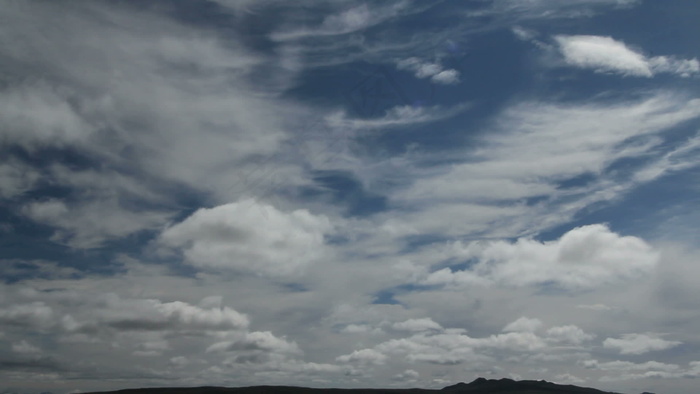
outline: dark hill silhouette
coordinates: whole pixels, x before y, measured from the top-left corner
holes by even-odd
[[[133,389],[105,392],[99,394],[326,394],[459,394],[463,393],[472,394],[490,394],[494,393],[505,394],[616,394],[595,389],[569,385],[560,385],[542,380],[538,381],[530,380],[517,381],[510,379],[491,379],[479,378],[469,383],[459,383],[439,390],[423,389],[343,389],[313,388],[286,386],[257,386],[236,388],[214,387],[174,388],[155,388]]]

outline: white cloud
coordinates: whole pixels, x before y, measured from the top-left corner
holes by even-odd
[[[185,330],[199,330],[224,331],[245,329],[249,323],[248,317],[228,307],[206,309],[180,301],[164,302],[154,299],[123,299],[114,294],[110,294],[105,299],[106,307],[96,314],[101,317],[97,323],[88,321],[78,325],[77,330],[96,324],[105,324],[110,327],[120,330]]]
[[[284,354],[300,354],[302,353],[297,344],[286,340],[287,339],[277,337],[269,331],[263,332],[254,332],[246,333],[242,339],[231,341],[218,342],[207,348],[206,352],[220,352],[224,351],[245,352],[258,352]]]
[[[564,326],[557,326],[549,328],[546,333],[546,339],[552,342],[569,345],[579,345],[584,342],[589,341],[595,338],[596,335],[588,334],[578,327],[574,325],[566,325]]]
[[[357,363],[363,365],[381,365],[385,363],[387,359],[387,356],[380,352],[376,350],[372,349],[364,349],[360,350],[354,351],[350,354],[340,356],[336,358],[337,361],[345,363]]]
[[[648,59],[651,69],[656,73],[670,73],[679,75],[683,77],[687,77],[700,72],[700,62],[696,59],[677,59],[672,57],[662,56],[658,56]]]
[[[538,35],[536,31],[522,27],[523,26],[515,26],[511,28],[511,30],[516,37],[521,40],[525,41],[529,41],[535,39]]]
[[[697,59],[679,60],[671,57],[661,56],[649,58],[625,45],[624,43],[605,36],[579,35],[571,36],[559,35],[554,37],[565,60],[569,64],[576,67],[593,69],[599,72],[613,72],[628,76],[650,77],[658,73],[671,73],[686,77],[692,74],[700,72],[700,64]]]
[[[395,330],[415,332],[428,331],[436,330],[438,331],[442,330],[442,326],[436,322],[429,318],[422,318],[418,319],[411,319],[401,322],[394,323],[392,326]]]
[[[51,239],[56,242],[63,243],[75,248],[86,249],[100,247],[105,242],[112,239],[119,238],[147,229],[153,229],[161,225],[169,218],[170,214],[165,212],[151,211],[140,212],[120,207],[120,202],[114,199],[92,201],[82,204],[68,204],[55,198],[50,200],[30,203],[23,208],[22,213],[37,222],[57,227]]]
[[[500,351],[506,354],[537,351],[545,348],[546,344],[542,339],[533,333],[527,332],[512,332],[493,335],[477,338],[469,336],[461,330],[447,329],[440,333],[427,334],[423,333],[413,335],[409,337],[389,340],[376,346],[377,350],[383,353],[396,355],[407,358],[412,361],[440,365],[452,365],[466,363],[482,364],[486,365],[494,363],[494,359],[488,354],[494,351]]]
[[[416,77],[421,79],[429,77],[432,82],[440,84],[454,84],[458,83],[460,74],[457,70],[451,69],[446,70],[438,63],[427,62],[415,57],[411,57],[397,61],[397,68],[400,70],[407,70],[413,72]]]
[[[522,238],[513,243],[501,242],[467,246],[470,255],[479,261],[468,270],[453,272],[446,268],[431,274],[425,279],[425,283],[459,286],[476,283],[490,283],[508,286],[521,286],[552,285],[569,290],[587,290],[607,285],[629,281],[649,274],[656,265],[659,254],[641,239],[630,236],[621,236],[612,232],[604,225],[598,224],[574,228],[555,241],[543,242]]]
[[[658,157],[657,149],[663,140],[659,137],[670,128],[700,116],[700,101],[659,92],[642,100],[616,103],[560,104],[529,102],[513,106],[500,115],[494,125],[486,129],[478,148],[463,152],[466,161],[428,171],[408,170],[413,182],[391,198],[397,205],[410,208],[399,217],[393,216],[386,224],[399,231],[418,233],[435,232],[453,235],[508,237],[535,233],[540,229],[563,223],[580,210],[595,203],[613,201],[647,179],[653,179],[688,158],[692,160],[692,148],[675,158],[629,168],[630,173],[615,171],[615,180],[604,170],[617,161],[627,158]],[[560,182],[579,177],[590,177],[590,182],[568,189],[559,188]],[[526,205],[527,199],[544,198],[543,203]]]
[[[510,323],[503,328],[503,332],[534,332],[538,330],[543,324],[539,319],[523,317],[520,318]]]
[[[0,309],[0,320],[6,327],[15,326],[25,328],[29,330],[37,330],[41,331],[49,328],[54,325],[54,312],[51,307],[40,301],[30,303],[15,305]]]
[[[626,75],[651,77],[653,74],[643,55],[629,49],[624,43],[614,40],[610,37],[588,36],[554,36],[567,63],[582,68],[591,68],[601,71],[614,71]]]
[[[459,82],[459,78],[460,74],[459,71],[452,69],[447,69],[449,70],[444,70],[432,76],[431,79],[434,83],[449,85],[450,84],[455,84]]]
[[[153,341],[150,341],[139,343],[137,347],[133,354],[139,357],[153,357],[162,355],[163,352],[170,349],[169,344],[167,340],[157,340]]]
[[[603,343],[604,347],[617,350],[622,354],[630,354],[635,355],[647,353],[653,351],[666,350],[681,345],[682,343],[678,341],[673,341],[665,340],[654,334],[641,334],[632,333],[628,334],[624,334],[621,338],[607,338]]]
[[[250,199],[211,208],[202,208],[183,221],[164,230],[158,241],[164,247],[181,249],[187,263],[202,268],[221,270],[229,270],[275,276],[285,276],[297,274],[309,264],[319,259],[324,253],[324,235],[332,229],[327,217],[314,215],[306,210],[296,210],[288,213],[279,210],[273,206]]]
[[[382,329],[377,327],[373,327],[369,325],[365,324],[349,324],[340,331],[344,333],[354,334],[369,333],[373,334],[377,334],[384,333]]]
[[[355,130],[378,129],[403,127],[442,120],[458,115],[470,107],[466,104],[454,106],[450,108],[442,108],[438,106],[429,107],[411,106],[406,105],[393,107],[387,110],[382,118],[366,119],[358,119],[350,118],[343,112],[336,112],[326,117],[326,122],[332,127],[344,130]]]
[[[395,379],[399,381],[413,381],[417,380],[420,376],[419,372],[416,371],[412,369],[408,369],[394,376]]]
[[[68,104],[66,94],[44,83],[17,87],[9,90],[5,90],[0,98],[0,117],[6,121],[3,132],[0,136],[0,144],[5,145],[18,144],[26,149],[33,150],[39,147],[51,146],[60,147],[73,144],[84,145],[93,131],[92,127]]]
[[[277,31],[271,34],[272,39],[278,41],[284,41],[301,39],[310,37],[315,38],[327,36],[331,37],[360,31],[384,22],[404,13],[412,12],[408,6],[410,4],[405,1],[395,1],[393,2],[386,2],[378,6],[371,7],[366,4],[360,4],[325,16],[319,26],[311,28],[290,28]]]

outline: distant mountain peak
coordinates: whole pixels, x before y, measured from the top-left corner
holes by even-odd
[[[538,392],[545,392],[553,394],[566,394],[570,393],[593,394],[603,394],[604,392],[599,390],[570,385],[561,385],[543,380],[527,380],[517,381],[508,378],[494,379],[488,379],[480,377],[469,383],[461,382],[444,388],[441,390],[453,393],[471,393],[475,394],[496,392],[503,393],[514,393],[527,391],[533,393]]]

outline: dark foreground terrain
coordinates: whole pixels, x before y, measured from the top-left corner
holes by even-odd
[[[312,388],[281,386],[259,386],[236,388],[212,387],[130,389],[101,393],[106,394],[116,393],[123,394],[320,394],[324,393],[341,394],[458,394],[462,393],[475,394],[488,394],[492,393],[513,394],[612,394],[601,390],[570,385],[560,385],[544,381],[516,381],[509,379],[490,380],[479,378],[470,383],[461,383],[438,390],[422,389],[340,389]]]

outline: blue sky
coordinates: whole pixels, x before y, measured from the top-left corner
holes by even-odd
[[[212,0],[206,1],[3,1],[0,10],[0,296],[0,390],[19,393],[88,391],[150,386],[286,384],[319,387],[440,387],[479,377],[547,380],[625,392],[692,393],[700,371],[698,231],[700,124],[699,2],[691,1],[614,0],[332,1]]]

